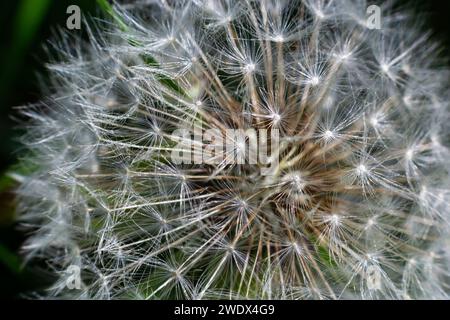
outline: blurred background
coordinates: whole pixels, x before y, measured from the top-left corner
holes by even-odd
[[[40,81],[46,77],[46,71],[44,65],[47,60],[43,45],[51,36],[53,31],[59,28],[66,28],[66,21],[70,14],[66,13],[67,7],[73,4],[80,6],[82,16],[95,15],[99,13],[95,0],[9,0],[0,2],[0,20],[3,27],[0,30],[0,166],[0,298],[18,298],[22,294],[45,286],[49,278],[39,272],[32,266],[23,266],[23,262],[18,253],[25,236],[17,227],[14,221],[14,193],[15,183],[7,174],[14,166],[20,153],[20,145],[17,138],[22,134],[13,118],[15,114],[14,106],[19,106],[40,100]],[[450,57],[450,1],[433,0],[419,1],[402,0],[398,1],[403,5],[417,7],[420,13],[428,12],[426,24],[433,32],[433,36],[441,41],[444,45],[443,55]],[[70,32],[81,32],[80,30],[73,30]],[[375,0],[373,4],[379,3]]]

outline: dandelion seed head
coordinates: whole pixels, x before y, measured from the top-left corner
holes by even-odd
[[[285,41],[285,37],[284,39],[283,35],[275,35],[277,36],[273,37],[273,41],[278,42],[283,42]]]
[[[390,66],[388,64],[384,63],[383,62],[380,66],[380,67],[382,71],[383,72],[387,74],[389,72],[390,68]]]
[[[313,76],[310,81],[311,85],[313,86],[317,86],[320,82],[320,78],[317,76]]]
[[[335,138],[335,134],[330,130],[326,130],[324,133],[324,138],[326,141],[333,140]]]
[[[254,63],[249,63],[247,64],[243,67],[244,74],[245,72],[246,74],[254,72],[256,67]]]
[[[379,125],[379,121],[376,115],[374,117],[373,115],[370,119],[370,123],[373,125],[371,126],[377,127]]]
[[[274,125],[276,125],[280,122],[281,118],[281,115],[278,113],[272,113],[271,116],[272,122],[273,120]]]
[[[283,181],[289,184],[294,190],[299,192],[303,191],[303,189],[306,183],[302,176],[303,175],[299,172],[293,172],[285,175],[282,180]]]
[[[414,155],[414,149],[410,148],[407,150],[406,151],[405,156],[407,160],[412,160]]]
[[[338,226],[340,223],[340,219],[339,215],[335,214],[332,214],[330,220],[330,221],[333,225]]]
[[[437,53],[438,46],[416,26],[414,13],[387,5],[383,7],[383,29],[366,30],[366,1],[272,0],[179,0],[113,4],[111,20],[86,21],[87,40],[67,32],[53,44],[45,101],[20,108],[27,121],[23,141],[27,151],[22,160],[28,174],[21,174],[17,198],[19,220],[31,232],[23,248],[27,261],[44,259],[57,281],[41,295],[52,298],[118,299],[134,297],[152,299],[449,299],[450,260],[449,97],[448,69]],[[205,139],[206,132],[226,133],[230,130],[246,133],[254,129],[258,150],[267,150],[266,157],[250,157],[251,134],[237,137],[218,137]],[[81,268],[82,289],[70,291],[66,284],[70,264]],[[372,287],[368,274],[381,281],[379,286]]]
[[[367,174],[368,172],[366,165],[362,164],[359,164],[356,169],[356,171],[359,176],[363,176]]]

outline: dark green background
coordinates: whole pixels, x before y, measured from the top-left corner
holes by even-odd
[[[46,75],[42,64],[48,60],[41,46],[51,37],[52,31],[60,27],[65,27],[67,17],[66,10],[69,5],[74,4],[80,6],[83,15],[97,15],[99,11],[94,0],[3,0],[0,5],[0,17],[3,28],[0,29],[0,134],[0,270],[0,297],[16,297],[21,293],[45,284],[45,276],[37,275],[36,270],[30,267],[21,268],[21,261],[17,253],[24,236],[13,223],[13,194],[14,186],[3,174],[14,164],[20,152],[20,146],[17,141],[20,131],[16,128],[16,124],[12,117],[14,113],[13,107],[35,102],[40,99],[39,81],[36,74]],[[449,57],[450,12],[450,1],[434,0],[427,0],[422,2],[403,0],[400,4],[417,7],[420,13],[425,12],[429,13],[425,23],[434,31],[434,36],[442,41],[446,47],[443,54]],[[83,32],[75,30],[71,32]]]

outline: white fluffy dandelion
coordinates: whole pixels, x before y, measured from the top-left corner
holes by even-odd
[[[406,299],[449,298],[450,286],[449,90],[448,73],[427,35],[421,33],[408,13],[383,6],[381,30],[367,28],[365,1],[268,0],[224,1],[194,0],[190,1],[148,1],[114,8],[112,21],[84,25],[90,36],[87,44],[66,33],[56,47],[59,55],[51,69],[50,98],[23,111],[31,120],[24,140],[30,152],[24,161],[36,169],[25,178],[19,191],[19,208],[22,220],[32,232],[24,248],[29,259],[44,259],[60,279],[45,293],[51,297],[174,299],[230,298],[278,299],[371,298]],[[279,131],[279,148],[262,145],[279,159],[267,175],[261,175],[262,163],[202,162],[201,152],[218,145],[211,141],[192,142],[189,133],[175,141],[173,131],[186,132],[194,128],[213,129],[221,133],[229,129]],[[175,162],[171,155],[185,144],[201,157],[189,164]],[[68,273],[75,265],[80,271],[79,288],[68,285]]]

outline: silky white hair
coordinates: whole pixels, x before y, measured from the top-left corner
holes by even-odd
[[[381,6],[381,29],[370,29],[367,24],[366,2],[354,0],[247,0],[243,1],[219,0],[166,1],[160,0],[113,6],[111,20],[91,21],[82,26],[90,38],[85,42],[66,30],[50,50],[58,54],[49,67],[51,79],[45,86],[49,96],[41,103],[21,109],[29,119],[23,140],[28,150],[22,161],[33,173],[23,176],[18,195],[19,218],[31,233],[23,249],[28,259],[44,259],[59,279],[42,295],[60,298],[107,299],[214,298],[237,299],[395,299],[449,299],[450,242],[449,179],[449,72],[439,54],[439,48],[422,29],[416,16],[392,3]],[[201,125],[206,129],[277,129],[280,133],[279,163],[269,177],[260,174],[261,165],[231,164],[174,164],[170,156],[175,146],[171,132]],[[80,268],[80,288],[68,287],[73,266]],[[206,144],[193,146],[199,153]]]

